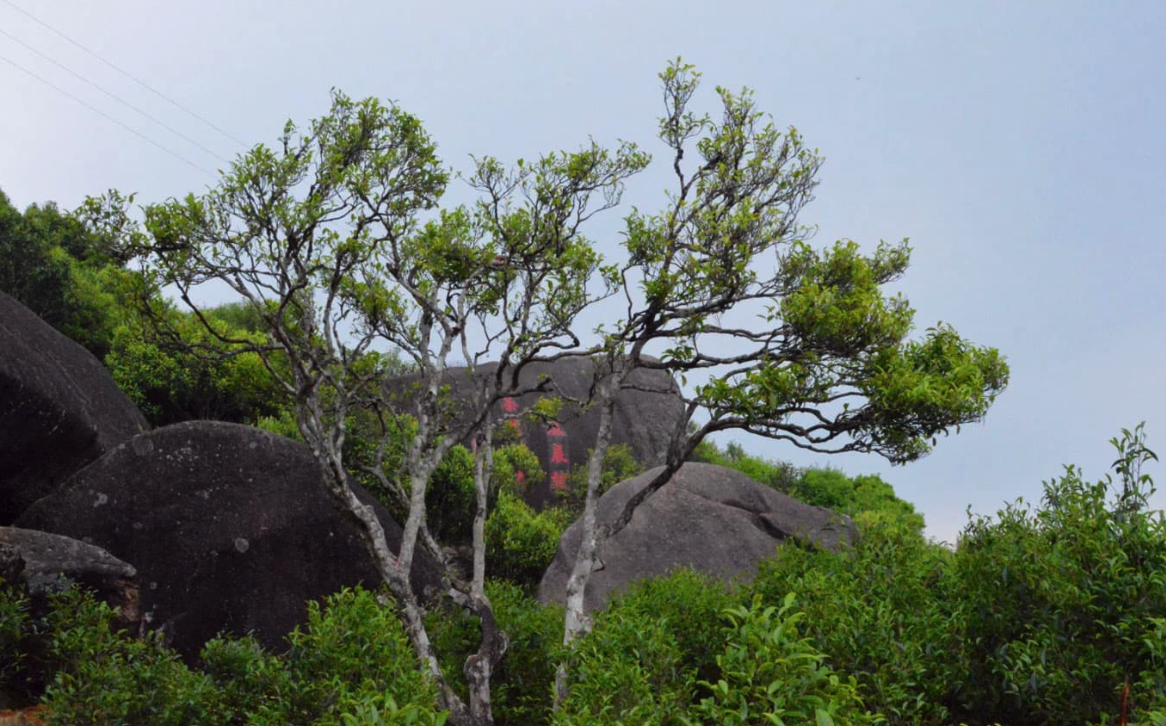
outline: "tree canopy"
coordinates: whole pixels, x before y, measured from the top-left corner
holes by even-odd
[[[624,523],[711,432],[737,428],[820,452],[867,451],[904,463],[924,455],[937,435],[982,417],[1007,382],[1008,367],[995,349],[975,345],[941,324],[910,340],[914,312],[903,298],[882,291],[909,266],[909,244],[882,244],[870,255],[848,239],[817,250],[799,216],[812,197],[822,160],[794,128],[782,129],[756,108],[752,93],[718,88],[720,119],[693,110],[700,74],[676,60],[661,75],[665,109],[658,130],[674,175],[674,186],[659,213],[628,212],[619,254],[609,261],[583,232],[592,216],[618,206],[626,181],[649,165],[649,156],[628,142],[609,150],[596,142],[509,166],[487,156],[465,178],[479,196],[473,206],[440,207],[450,178],[420,120],[392,104],[333,93],[330,112],[302,129],[289,121],[275,146],[259,145],[238,158],[207,193],[144,206],[144,232],[135,228],[117,196],[87,204],[91,228],[117,235],[121,257],[139,256],[152,290],[170,286],[211,337],[237,353],[254,354],[294,405],[296,427],[318,458],[328,490],[367,531],[369,548],[396,600],[411,641],[456,723],[491,723],[489,676],[508,645],[485,592],[485,519],[490,495],[495,402],[521,392],[518,373],[529,363],[579,355],[598,362],[591,404],[602,412],[583,511],[587,534],[568,592],[567,640],[587,628],[579,606],[603,534],[595,530],[594,505],[610,436],[612,402],[637,368],[654,368],[705,380],[682,388],[687,412],[671,439],[665,472],[627,504]],[[447,563],[447,595],[480,620],[480,647],[464,663],[469,702],[453,691],[426,631],[423,606],[407,578],[418,546]],[[428,530],[426,490],[445,456],[459,440],[474,443],[473,576],[462,582]],[[400,551],[391,552],[372,509],[361,504],[350,487],[345,447],[352,412],[370,414],[380,441],[372,472],[407,511]],[[210,280],[226,285],[245,307],[255,333],[215,323],[198,302],[193,291]],[[444,395],[450,365],[460,358],[475,385],[456,416]],[[577,329],[581,313],[606,304],[620,308],[592,336]],[[408,396],[392,381],[400,369],[387,364],[390,350],[415,372]],[[747,307],[761,313],[750,323],[727,322]],[[383,456],[394,445],[404,452],[391,468]],[[498,361],[487,375],[479,375],[481,363]]]

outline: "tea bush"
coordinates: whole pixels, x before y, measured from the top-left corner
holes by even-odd
[[[872,523],[849,551],[827,552],[802,543],[784,545],[776,557],[762,565],[751,589],[769,605],[780,605],[789,592],[797,592],[799,609],[806,615],[802,629],[837,672],[853,676],[868,707],[882,714],[890,723],[923,726],[949,723],[948,692],[963,677],[960,612],[951,598],[950,551],[926,542],[910,522],[894,524]]]
[[[1121,479],[1116,487],[1111,476],[1095,483],[1084,482],[1077,468],[1069,465],[1061,478],[1045,483],[1043,502],[1035,510],[1020,501],[1006,506],[994,517],[975,517],[964,531],[956,560],[957,597],[966,613],[965,643],[969,651],[970,677],[956,690],[969,717],[1018,724],[1114,723],[1124,683],[1129,682],[1134,708],[1160,708],[1166,701],[1166,665],[1163,660],[1162,618],[1166,611],[1166,531],[1161,512],[1150,512],[1144,507],[1154,483],[1139,471],[1145,461],[1157,458],[1145,445],[1141,426],[1112,441],[1120,456],[1114,467]]]
[[[517,496],[504,491],[499,494],[497,502],[485,524],[487,574],[491,577],[507,580],[531,590],[536,586],[554,557],[562,534],[570,523],[570,514],[560,508],[549,508],[537,513]]]
[[[723,653],[716,657],[721,677],[714,683],[705,683],[713,693],[692,710],[692,718],[681,719],[688,725],[741,726],[783,724],[817,724],[821,726],[872,724],[877,719],[864,709],[854,678],[836,674],[809,638],[801,637],[798,625],[806,615],[794,609],[795,597],[792,593],[784,598],[780,606],[765,605],[760,596],[754,597],[751,605],[729,609],[725,614],[730,623]]]

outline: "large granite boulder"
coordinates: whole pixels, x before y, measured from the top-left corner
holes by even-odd
[[[856,531],[850,519],[824,508],[807,505],[763,485],[734,470],[705,463],[685,463],[671,480],[639,506],[631,522],[600,550],[600,562],[589,583],[584,606],[588,612],[602,607],[610,595],[635,581],[665,574],[674,568],[686,567],[727,580],[752,578],[760,561],[774,556],[777,546],[790,537],[805,539],[823,547],[835,549],[852,541]],[[564,602],[566,583],[574,564],[582,536],[580,520],[565,531],[553,561],[540,583],[538,597],[543,603]],[[629,499],[653,479],[660,467],[618,484],[601,497],[597,506],[597,521],[600,525],[613,523]]]
[[[347,586],[379,587],[380,581],[356,524],[339,510],[323,487],[320,469],[307,446],[260,430],[234,424],[199,421],[164,427],[131,439],[71,477],[61,489],[33,505],[19,518],[19,526],[57,533],[95,544],[137,567],[142,587],[141,608],[146,627],[163,631],[171,645],[188,658],[195,656],[205,641],[224,631],[237,635],[253,632],[263,645],[281,650],[284,635],[306,618],[306,601],[322,598]],[[420,551],[414,562],[413,582],[419,593],[435,593],[440,584],[437,563]],[[375,505],[392,549],[400,546],[401,529],[380,505]],[[355,488],[362,501],[373,501],[365,491]]]
[[[638,462],[645,467],[662,465],[672,433],[682,424],[684,405],[675,382],[666,371],[638,369],[630,375],[625,388],[617,397],[613,419],[613,443],[627,445]],[[598,436],[599,413],[596,408],[569,404],[563,407],[557,422],[548,426],[532,423],[520,417],[506,424],[516,429],[523,443],[537,455],[548,480],[540,485],[529,482],[524,496],[531,506],[540,507],[553,502],[557,491],[565,490],[567,476],[572,468],[584,464]],[[556,396],[586,402],[590,395],[596,372],[595,363],[586,357],[563,358],[554,364],[538,363],[523,367],[519,385],[526,390],[541,385],[545,391],[502,400],[493,412],[496,417],[521,414],[542,397]],[[470,395],[475,384],[464,368],[450,368],[446,376],[455,397],[465,398]],[[493,364],[478,366],[478,376],[492,376],[497,367]],[[405,392],[411,379],[403,378],[400,385]]]
[[[77,585],[90,589],[100,599],[120,611],[114,626],[135,633],[140,630],[140,589],[135,569],[98,547],[63,536],[12,527],[0,527],[0,578],[4,584],[21,590],[28,598],[28,615],[31,623],[39,622],[50,614],[50,596]],[[0,681],[0,709],[17,707],[38,702],[52,673],[46,651],[48,642],[26,630],[27,637],[20,648],[26,657],[21,668]]]
[[[47,596],[77,584],[93,591],[97,597],[120,610],[123,624],[132,629],[137,625],[140,615],[140,589],[135,568],[96,546],[61,535],[12,527],[0,527],[0,579],[24,590],[30,597],[34,619],[47,613]]]
[[[8,295],[0,292],[0,525],[10,524],[24,509],[59,486],[69,475],[124,441],[149,427],[133,403],[119,390],[102,364],[81,346],[65,337]]]

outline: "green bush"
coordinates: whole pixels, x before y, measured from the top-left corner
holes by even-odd
[[[607,450],[601,469],[601,476],[596,495],[601,496],[618,483],[636,476],[644,471],[643,466],[635,459],[631,447],[624,444],[613,444]],[[586,462],[573,468],[567,476],[567,488],[559,493],[559,505],[571,512],[575,518],[583,512],[587,488],[588,466]],[[588,460],[593,452],[589,451]]]
[[[545,482],[546,475],[537,456],[530,449],[520,442],[516,442],[497,448],[494,453],[494,463],[492,483],[492,493],[509,492],[523,498],[532,488],[536,489]],[[509,430],[508,426],[499,430]]]
[[[825,726],[874,723],[877,719],[864,709],[855,680],[837,675],[825,661],[826,657],[815,648],[811,640],[800,636],[799,625],[806,615],[794,610],[795,596],[791,593],[784,598],[780,607],[764,604],[760,596],[755,597],[750,607],[741,606],[727,611],[726,616],[730,622],[727,646],[717,660],[721,673],[716,683],[705,683],[713,695],[702,700],[685,723],[730,726],[790,724],[814,724]]]
[[[5,694],[22,702],[36,694],[30,693],[28,653],[32,625],[28,613],[29,603],[27,598],[19,588],[10,586],[0,578],[0,694]],[[11,707],[0,704],[0,708]]]
[[[505,582],[490,582],[487,589],[499,627],[507,634],[510,646],[498,666],[492,686],[495,697],[494,717],[499,726],[523,726],[536,723],[548,723],[551,715],[554,675],[562,656],[564,615],[562,607],[543,605],[525,594],[522,588]]]
[[[868,527],[852,549],[840,552],[823,551],[806,544],[786,543],[775,558],[762,564],[751,588],[770,605],[781,604],[789,592],[797,592],[801,611],[806,613],[802,631],[812,639],[817,649],[828,656],[836,671],[853,676],[869,709],[882,713],[890,723],[923,726],[949,723],[948,701],[952,687],[964,677],[959,608],[952,599],[951,552],[925,541],[910,524],[877,522]]]
[[[1166,668],[1162,618],[1166,611],[1166,529],[1161,512],[1149,512],[1144,506],[1154,484],[1139,468],[1155,455],[1145,448],[1141,426],[1112,441],[1120,455],[1114,466],[1121,479],[1116,487],[1111,476],[1095,483],[1085,483],[1076,467],[1068,466],[1062,478],[1046,483],[1042,505],[1035,510],[1021,502],[1008,505],[994,517],[977,517],[970,522],[961,538],[955,565],[960,587],[955,594],[966,613],[965,643],[970,652],[970,673],[957,694],[969,717],[1018,724],[1075,724],[1115,722],[1122,686],[1128,679],[1134,708],[1160,707],[1166,700]]]
[[[469,543],[472,538],[472,527],[477,508],[477,494],[474,482],[475,466],[475,456],[465,447],[456,445],[447,452],[431,476],[426,491],[426,521],[431,533],[440,541],[460,544]]]
[[[401,714],[392,718],[404,718],[405,712],[414,711],[424,720],[417,723],[437,722],[435,687],[419,668],[414,651],[389,599],[361,589],[343,591],[327,599],[324,605],[310,603],[307,627],[296,629],[289,637],[290,650],[283,659],[288,675],[286,680],[275,678],[272,682],[288,684],[285,690],[253,712],[248,723],[266,726],[281,724],[316,724],[320,726],[347,723],[358,713]]]
[[[569,686],[568,695],[551,722],[557,726],[577,726],[620,723],[640,725],[674,723],[692,701],[693,680],[683,667],[683,654],[665,619],[612,605],[596,615],[594,629],[575,644],[568,660]]]
[[[231,715],[209,676],[189,669],[173,651],[166,650],[158,633],[139,639],[128,638],[113,629],[117,612],[84,591],[73,588],[56,597],[50,617],[49,653],[57,674],[45,693],[44,701],[49,707],[49,723],[76,726],[186,726],[190,724],[227,723]]]
[[[158,633],[136,640],[113,630],[116,612],[83,591],[74,589],[55,597],[48,623],[49,655],[57,674],[45,694],[51,724],[134,726],[150,724],[246,724],[250,726],[335,726],[372,723],[441,725],[446,716],[434,708],[436,689],[419,668],[412,648],[388,598],[362,590],[346,590],[327,599],[324,605],[310,603],[307,625],[288,636],[290,651],[280,656],[265,653],[253,639],[215,638],[202,650],[202,669],[191,668],[164,646]]]
[[[570,514],[559,508],[549,508],[537,513],[518,497],[504,491],[499,494],[497,502],[485,525],[487,576],[506,580],[529,589],[535,588],[553,559],[563,532],[570,523]]]
[[[724,649],[727,631],[722,627],[722,613],[738,603],[739,595],[730,591],[721,580],[686,569],[679,569],[665,577],[653,578],[638,582],[618,598],[612,606],[625,613],[659,620],[667,632],[676,642],[680,655],[680,667],[695,680],[711,680],[717,671],[716,655]]]
[[[165,336],[155,329],[155,325],[130,316],[114,330],[105,363],[118,385],[139,407],[152,425],[159,426],[195,419],[208,419],[253,424],[266,417],[278,418],[289,409],[289,396],[278,384],[257,354],[239,352],[239,346],[221,342],[192,314],[170,309],[157,312],[164,319]],[[261,341],[263,336],[254,330],[236,326],[237,321],[248,322],[239,305],[225,305],[204,311],[204,316],[220,334],[233,339]]]

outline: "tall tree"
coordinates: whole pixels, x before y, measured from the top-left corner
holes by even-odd
[[[478,207],[435,211],[449,179],[417,118],[370,98],[359,102],[334,92],[331,111],[302,132],[289,122],[276,148],[259,145],[237,160],[209,193],[145,207],[145,235],[128,223],[125,208],[114,196],[86,204],[94,228],[119,230],[129,254],[142,253],[155,286],[171,286],[208,332],[235,351],[254,351],[294,402],[297,428],[319,462],[327,489],[364,530],[373,559],[396,600],[418,656],[439,687],[442,703],[456,723],[491,724],[490,676],[506,647],[485,591],[484,537],[494,404],[505,396],[520,395],[519,372],[531,360],[578,346],[570,324],[592,297],[588,289],[600,260],[579,227],[594,214],[618,203],[624,179],[644,167],[647,158],[627,144],[612,152],[593,144],[577,152],[552,154],[510,172],[489,157],[479,162],[470,182],[485,193]],[[465,583],[427,529],[425,501],[428,482],[448,449],[467,438],[478,443],[472,576]],[[424,627],[424,608],[409,578],[419,546],[428,549],[445,567],[446,595],[478,616],[482,631],[480,647],[465,663],[468,704],[452,690]],[[400,547],[393,553],[372,507],[361,504],[350,486],[343,453],[350,413],[371,410],[382,433],[376,465],[369,469],[407,512]],[[194,289],[212,280],[227,285],[262,322],[266,333],[262,342],[215,323],[197,301]],[[473,385],[470,399],[455,407],[443,395],[452,356],[460,354]],[[386,347],[412,364],[411,382],[403,391],[396,366],[384,366]],[[383,466],[388,450],[404,451],[398,471]],[[479,365],[489,358],[500,362],[487,373]]]
[[[662,212],[650,216],[634,211],[626,217],[626,258],[618,267],[618,283],[627,302],[624,317],[603,329],[603,342],[590,352],[604,361],[592,404],[600,409],[599,436],[589,462],[581,544],[566,590],[565,641],[568,645],[591,627],[583,611],[584,593],[604,544],[630,522],[639,506],[665,484],[707,435],[727,429],[743,430],[820,453],[874,452],[897,464],[912,461],[927,453],[939,434],[981,418],[1008,380],[1008,367],[996,349],[974,346],[943,324],[928,329],[921,340],[909,340],[914,312],[903,297],[886,295],[881,288],[906,272],[910,251],[908,243],[880,244],[872,255],[863,254],[856,243],[844,239],[821,251],[808,244],[810,230],[798,223],[799,214],[812,197],[821,161],[792,127],[783,131],[756,108],[751,92],[716,88],[722,110],[720,120],[690,110],[701,76],[678,59],[661,74],[665,111],[658,134],[669,150],[675,185]],[[631,499],[614,522],[600,528],[595,513],[602,462],[610,441],[614,399],[636,368],[663,369],[683,379],[698,375],[705,381],[685,389],[686,412],[672,433],[663,470]],[[565,673],[560,669],[558,695],[565,695]],[[739,321],[744,310],[756,317]]]

